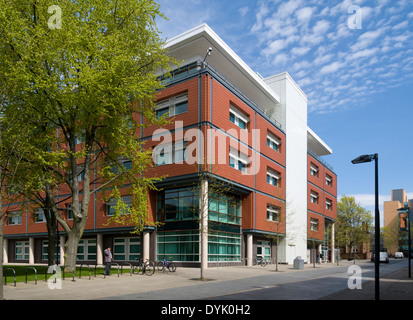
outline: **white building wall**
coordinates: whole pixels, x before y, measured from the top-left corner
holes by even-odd
[[[291,265],[298,255],[307,261],[307,98],[301,90],[287,73],[283,73],[278,75],[265,79],[266,84],[279,95],[281,100],[280,117],[285,123],[282,124],[286,134],[286,237],[281,245],[280,252],[280,258]]]

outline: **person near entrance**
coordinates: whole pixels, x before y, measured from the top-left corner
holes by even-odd
[[[105,270],[105,275],[110,275],[111,266],[111,262],[114,260],[112,258],[111,247],[109,247],[104,250],[104,254]]]

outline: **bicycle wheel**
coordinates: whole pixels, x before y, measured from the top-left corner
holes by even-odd
[[[260,262],[262,267],[265,267],[267,265],[267,261],[265,260],[261,260],[261,262]]]
[[[163,271],[165,267],[165,265],[164,261],[158,261],[157,264],[157,268],[159,271]]]
[[[143,264],[139,265],[138,274],[142,274],[142,276],[145,272],[145,266],[146,265]]]
[[[144,266],[144,271],[146,275],[150,276],[154,274],[155,270],[155,266],[154,262],[146,262]]]
[[[170,262],[169,265],[169,271],[171,272],[175,272],[176,270],[176,265],[172,262]]]

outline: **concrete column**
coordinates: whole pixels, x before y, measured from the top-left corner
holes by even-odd
[[[97,264],[103,264],[103,249],[104,251],[103,244],[103,235],[101,234],[97,234]]]
[[[66,237],[64,236],[60,236],[60,265],[64,265],[65,261],[64,259],[65,251],[65,241]]]
[[[201,215],[200,217],[201,249],[201,268],[206,269],[208,268],[208,203],[209,205],[208,196],[208,179],[201,180],[200,206],[200,211]]]
[[[143,231],[143,236],[142,253],[142,257],[143,261],[146,261],[146,259],[149,259],[150,255],[150,233],[146,231],[144,233]]]
[[[316,260],[318,263],[319,256],[320,252],[321,254],[322,244],[320,244],[317,246],[316,255]],[[322,263],[321,259],[320,262],[321,263]]]
[[[247,247],[246,245],[247,251],[247,267],[252,267],[253,251],[253,235],[251,234],[247,234]]]
[[[29,264],[32,265],[34,264],[34,238],[29,238]]]
[[[3,262],[4,264],[8,263],[8,239],[3,239]]]

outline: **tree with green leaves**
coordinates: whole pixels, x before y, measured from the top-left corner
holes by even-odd
[[[373,217],[370,212],[369,212],[358,203],[356,201],[354,197],[344,195],[337,204],[337,228],[335,234],[335,241],[339,247],[347,247],[353,252],[355,248],[361,247],[364,243],[369,243],[371,238],[373,227]]]
[[[43,189],[45,199],[49,202],[47,206],[67,233],[67,240],[65,244],[65,264],[75,267],[77,248],[87,222],[90,197],[100,191],[105,191],[105,197],[119,199],[118,203],[122,203],[120,189],[129,183],[133,204],[128,211],[129,219],[135,223],[136,231],[142,230],[147,222],[147,191],[154,187],[155,178],[147,177],[143,174],[152,163],[151,151],[145,148],[139,136],[142,127],[164,123],[164,119],[157,119],[153,109],[157,91],[163,87],[157,78],[157,71],[162,70],[166,72],[174,62],[165,52],[164,43],[156,26],[157,18],[164,18],[159,6],[154,0],[61,0],[58,4],[45,0],[0,0],[0,91],[4,95],[3,116],[6,122],[20,121],[29,125],[33,133],[25,143],[30,153],[20,160],[33,167],[38,173],[36,181]],[[73,225],[69,225],[60,211],[56,198],[58,187],[70,196],[73,213]],[[122,216],[121,204],[116,211]],[[131,166],[125,166],[126,161],[130,162]]]

